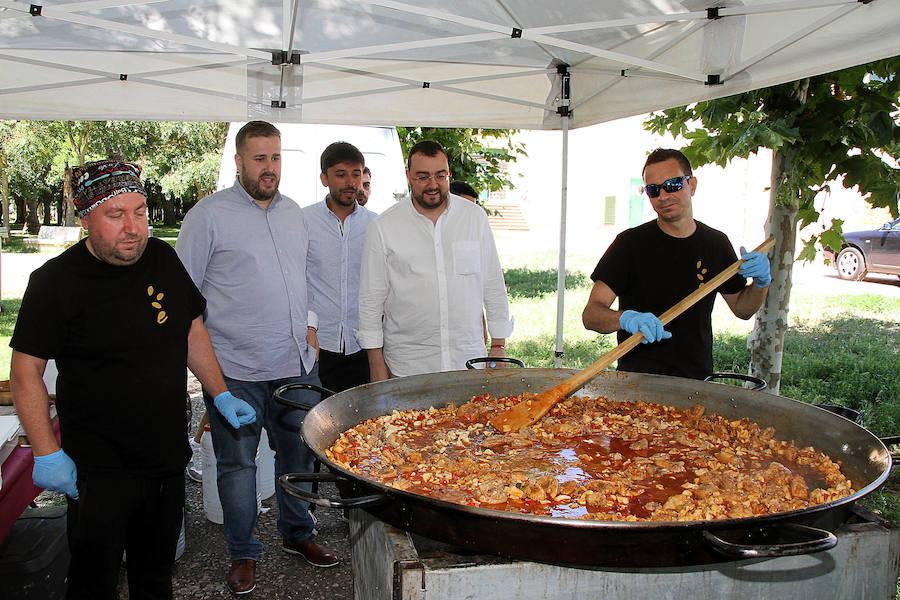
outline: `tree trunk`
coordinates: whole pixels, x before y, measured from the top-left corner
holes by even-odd
[[[177,224],[175,200],[164,194],[162,198],[163,214],[163,224],[166,226],[174,226]]]
[[[41,202],[42,206],[42,225],[51,225],[51,208],[52,198],[45,196]]]
[[[39,218],[38,211],[41,205],[42,199],[41,191],[35,191],[33,195],[27,202],[26,229],[29,234],[36,235],[39,231],[39,226],[38,222]],[[53,165],[48,162],[44,167],[43,172],[35,178],[41,184],[46,185],[46,180]],[[49,224],[49,209],[46,216],[48,221],[44,223]],[[40,190],[42,186],[35,186]]]
[[[795,151],[788,148],[773,152],[769,214],[765,227],[766,237],[774,235],[776,239],[775,248],[770,252],[772,280],[766,300],[757,315],[748,343],[750,358],[749,374],[762,379],[768,383],[769,391],[778,395],[780,389],[785,335],[788,328],[789,301],[792,287],[792,269],[795,255],[798,217],[798,201],[796,197],[778,199],[779,195],[793,186],[782,186],[785,177],[789,177]]]
[[[64,216],[62,224],[69,227],[77,225],[76,220],[75,209],[73,201],[74,197],[74,193],[72,183],[72,171],[67,161],[66,163],[63,187],[63,212]]]
[[[0,223],[3,227],[9,227],[9,198],[8,177],[8,173],[7,169],[8,165],[6,154],[0,148],[0,198],[3,198],[0,202],[0,210],[2,210],[2,223]]]
[[[25,223],[25,219],[27,211],[26,207],[26,203],[25,199],[20,196],[14,194],[14,202],[16,207],[17,213],[16,217],[15,224],[21,224]]]
[[[25,202],[25,228],[28,234],[37,235],[39,231],[38,212],[39,202],[38,197],[38,193],[34,192]]]

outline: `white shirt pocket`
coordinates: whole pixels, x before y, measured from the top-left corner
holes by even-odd
[[[453,249],[454,271],[458,275],[470,275],[479,273],[481,268],[480,243],[476,241],[453,242]]]

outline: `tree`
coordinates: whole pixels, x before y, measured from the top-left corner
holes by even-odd
[[[85,158],[88,151],[94,122],[76,122],[68,121],[64,123],[66,136],[75,154],[75,165],[85,164]],[[63,217],[59,220],[66,226],[72,226],[76,225],[74,206],[74,191],[71,179],[71,166],[66,162],[64,173],[64,181],[62,207]]]
[[[9,227],[9,205],[10,195],[9,193],[8,160],[5,149],[5,144],[9,138],[13,135],[15,124],[13,121],[0,121],[0,211],[2,211],[2,219],[0,219],[0,226],[5,227]]]
[[[148,123],[154,127],[155,144],[153,153],[144,160],[144,176],[160,182],[165,225],[174,225],[177,218],[174,199],[181,198],[183,205],[189,206],[215,190],[222,155],[228,130],[228,123]]]
[[[228,123],[187,123],[100,121],[3,121],[0,125],[0,190],[5,177],[9,177],[8,194],[21,208],[17,209],[17,220],[25,220],[26,212],[29,232],[37,232],[39,205],[44,204],[44,222],[47,222],[51,204],[57,204],[57,217],[68,226],[75,223],[70,177],[70,166],[113,156],[126,158],[143,165],[142,177],[151,196],[147,201],[158,201],[163,209],[164,223],[174,225],[177,218],[175,203],[177,198],[188,204],[213,191],[227,131]]]
[[[772,266],[773,279],[766,302],[758,314],[747,345],[751,356],[750,373],[767,381],[772,391],[778,394],[794,262],[798,259],[810,261],[824,245],[840,248],[842,220],[834,219],[822,232],[802,241],[802,250],[795,259],[798,228],[820,220],[813,200],[839,181],[846,188],[856,187],[873,207],[887,207],[895,218],[898,214],[900,138],[900,79],[897,75],[900,57],[894,58],[725,98],[667,110],[651,116],[644,126],[658,134],[667,131],[691,141],[683,150],[695,166],[714,162],[722,167],[735,156],[744,158],[764,147],[773,150],[769,211],[765,232],[776,237]]]
[[[24,222],[28,233],[36,234],[41,224],[40,207],[54,198],[58,180],[53,173],[56,158],[60,151],[60,140],[52,135],[52,122],[38,121],[14,121],[9,136],[1,140],[6,158],[9,194],[17,204],[17,222]]]
[[[515,187],[507,175],[506,165],[515,161],[519,155],[527,156],[524,145],[513,140],[515,130],[493,129],[401,127],[397,127],[405,159],[411,147],[416,143],[423,140],[432,140],[441,143],[447,153],[450,167],[454,179],[465,181],[478,190],[496,191]]]

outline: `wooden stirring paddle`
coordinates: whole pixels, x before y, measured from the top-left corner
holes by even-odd
[[[533,423],[542,417],[559,401],[567,397],[582,387],[613,362],[627,353],[639,344],[645,337],[638,331],[587,368],[557,385],[515,405],[490,420],[490,424],[499,431],[504,433],[518,430]],[[664,326],[695,304],[701,299],[718,288],[722,283],[737,273],[743,261],[738,260],[665,312],[659,318]],[[774,246],[775,238],[771,237],[754,250],[765,253]]]

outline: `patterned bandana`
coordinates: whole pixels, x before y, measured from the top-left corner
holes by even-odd
[[[72,167],[72,175],[74,194],[74,203],[78,217],[83,217],[105,201],[123,193],[134,192],[147,196],[140,179],[141,167],[133,163],[109,159],[101,161],[89,162],[84,165]]]

